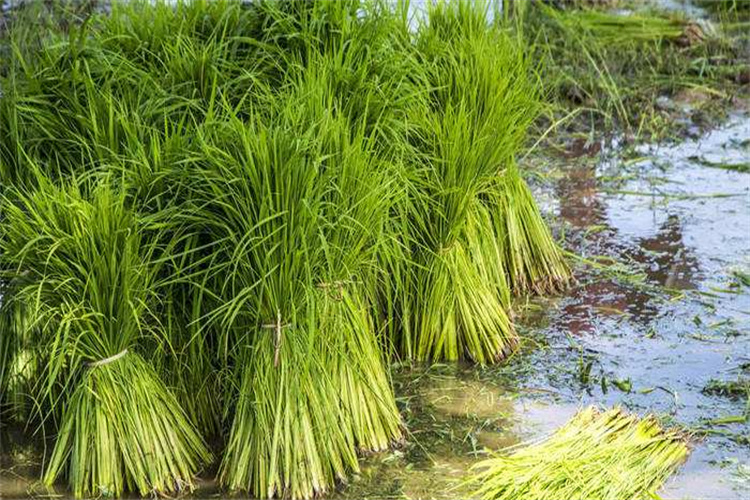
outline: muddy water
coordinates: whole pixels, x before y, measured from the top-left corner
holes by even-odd
[[[394,450],[364,458],[361,473],[332,496],[342,498],[465,498],[472,492],[464,481],[470,467],[489,450],[503,449],[543,437],[561,425],[585,404],[622,405],[640,414],[654,412],[708,435],[695,441],[691,458],[659,494],[665,498],[741,499],[750,495],[750,425],[743,423],[721,424],[715,420],[743,415],[747,398],[731,399],[702,391],[711,380],[731,381],[750,376],[750,288],[738,284],[733,271],[750,272],[750,175],[720,167],[750,165],[750,117],[737,117],[724,128],[675,147],[643,148],[624,155],[621,151],[592,158],[576,158],[576,148],[563,160],[544,160],[549,176],[538,194],[571,248],[589,262],[606,262],[608,266],[577,266],[577,283],[560,297],[518,304],[525,347],[513,360],[501,366],[488,368],[445,366],[399,368],[394,375],[398,402],[410,431],[404,443]],[[49,494],[35,483],[39,457],[8,445],[8,435],[0,436],[0,447],[16,450],[0,457],[0,498]],[[219,496],[208,484],[196,496]]]
[[[727,166],[750,167],[750,118],[737,117],[729,126],[679,146],[646,149],[636,152],[647,157],[640,161],[611,161],[570,166],[557,188],[558,211],[571,229],[581,255],[608,255],[628,264],[639,276],[616,280],[604,274],[588,276],[558,304],[547,331],[553,346],[563,348],[538,355],[541,364],[555,367],[562,377],[541,373],[541,378],[582,403],[621,404],[640,412],[652,411],[670,415],[678,422],[713,433],[697,444],[683,471],[660,493],[664,498],[743,498],[750,493],[747,470],[750,459],[748,424],[715,425],[709,421],[744,414],[747,397],[733,401],[701,391],[711,380],[736,381],[750,360],[750,288],[739,286],[732,272],[750,270],[750,174],[727,170]],[[588,386],[577,377],[581,364],[570,366],[575,356],[593,364]],[[620,385],[630,393],[612,386],[612,381],[622,381]],[[606,394],[600,379],[608,381]]]

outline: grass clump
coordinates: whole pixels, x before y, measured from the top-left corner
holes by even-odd
[[[679,431],[663,429],[654,417],[639,418],[616,408],[602,412],[590,406],[581,411],[546,440],[506,454],[485,460],[477,464],[474,479],[478,483],[477,495],[485,499],[509,499],[532,498],[626,499],[653,497],[658,489],[686,458],[689,452],[686,436]]]
[[[50,412],[57,411],[60,422],[56,444],[45,471],[44,482],[51,485],[65,469],[73,493],[79,497],[101,494],[117,495],[130,488],[143,494],[176,492],[192,488],[192,475],[211,457],[173,396],[137,349],[165,337],[157,320],[150,315],[151,306],[158,298],[153,261],[159,248],[148,241],[143,228],[126,207],[125,198],[105,185],[94,188],[88,200],[76,186],[58,188],[45,183],[36,191],[11,190],[3,196],[0,241],[4,278],[10,281],[10,300],[26,305],[29,327],[36,329],[37,343],[48,349],[39,395],[50,401]]]
[[[727,397],[733,399],[744,399],[750,397],[750,380],[740,378],[734,381],[710,380],[702,390],[703,394]]]

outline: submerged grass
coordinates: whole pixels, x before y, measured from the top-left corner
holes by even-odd
[[[510,499],[533,498],[628,499],[655,496],[658,489],[686,458],[689,452],[687,436],[677,431],[664,429],[654,417],[639,418],[616,408],[602,412],[590,406],[581,411],[545,441],[483,461],[475,466],[476,473],[473,479],[477,484],[477,495],[485,499]]]

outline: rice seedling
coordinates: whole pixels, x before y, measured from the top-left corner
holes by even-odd
[[[43,369],[41,394],[50,400],[51,408],[62,413],[56,444],[45,470],[44,483],[52,485],[65,468],[70,486],[77,497],[100,494],[117,495],[132,489],[144,495],[153,492],[173,492],[192,488],[192,475],[211,458],[172,394],[137,348],[164,339],[158,319],[151,317],[151,305],[157,300],[155,277],[159,266],[152,265],[160,247],[151,244],[125,203],[125,197],[104,183],[94,188],[88,200],[75,185],[59,188],[43,183],[36,191],[13,190],[3,196],[3,221],[0,237],[2,268],[13,292],[9,299],[27,305],[29,326],[39,330],[37,342],[48,350],[48,359]]]
[[[400,436],[400,421],[367,305],[368,286],[361,283],[373,272],[375,249],[389,213],[389,183],[372,163],[377,160],[362,127],[328,111],[319,115],[320,106],[328,104],[325,84],[306,87],[281,102],[275,118],[260,116],[247,122],[237,119],[207,126],[191,169],[199,215],[193,220],[219,244],[221,256],[209,271],[220,277],[215,284],[219,305],[208,315],[219,328],[228,358],[233,359],[239,382],[235,399],[229,403],[234,412],[219,479],[229,488],[247,490],[259,497],[282,495],[302,498],[326,491],[338,480],[344,480],[348,471],[357,470],[357,449],[381,449]]]
[[[0,415],[7,416],[8,420],[27,421],[32,415],[31,409],[33,386],[36,380],[40,365],[44,363],[44,356],[33,343],[33,334],[29,334],[28,321],[28,316],[23,305],[15,301],[7,299],[8,295],[7,290],[4,294],[3,303],[0,307],[0,332],[3,336],[0,340]]]
[[[12,315],[7,314],[6,307],[0,310],[0,333],[2,333],[2,337],[0,337],[0,409],[7,398],[6,393],[8,385],[8,381],[11,377],[13,369],[14,358],[17,351],[17,342],[15,330],[12,324]]]
[[[683,34],[687,21],[674,17],[674,18],[654,16],[636,12],[626,16],[593,9],[583,9],[568,12],[550,10],[551,15],[562,16],[567,16],[566,22],[570,22],[570,28],[584,32],[607,44],[655,43],[664,41],[676,43]]]
[[[506,357],[518,343],[509,314],[514,293],[553,291],[564,283],[568,271],[514,163],[540,105],[530,62],[519,42],[501,23],[488,23],[489,4],[465,1],[431,5],[426,22],[413,31],[407,2],[277,0],[196,2],[114,2],[108,12],[71,12],[64,23],[50,22],[32,34],[20,23],[4,47],[13,54],[0,71],[0,179],[4,188],[0,234],[4,316],[23,306],[24,322],[15,321],[0,350],[0,385],[25,345],[48,352],[33,375],[36,395],[48,412],[43,422],[58,434],[43,480],[49,484],[65,472],[75,495],[178,492],[191,487],[191,477],[209,457],[200,434],[226,445],[218,472],[221,485],[263,497],[308,498],[326,491],[358,469],[357,452],[384,449],[401,437],[402,427],[385,361],[394,349],[419,360],[471,359],[484,364]]]
[[[721,13],[741,13],[750,11],[750,1],[746,0],[698,0],[696,3],[704,8]]]
[[[493,218],[497,240],[501,246],[499,250],[506,268],[511,288],[518,293],[526,291],[533,291],[539,294],[552,293],[559,290],[568,282],[570,274],[569,267],[559,247],[552,237],[549,229],[541,215],[529,188],[521,177],[516,166],[512,165],[496,178],[497,187],[489,192],[490,205],[497,216]]]
[[[517,197],[522,179],[508,175],[507,187],[497,181],[514,164],[514,155],[522,146],[527,128],[534,119],[538,105],[536,91],[530,75],[530,64],[516,41],[497,25],[488,25],[488,2],[440,2],[428,7],[426,22],[418,29],[415,56],[423,69],[424,99],[420,99],[416,128],[410,193],[414,193],[408,207],[410,258],[415,262],[401,286],[412,302],[401,316],[412,324],[405,328],[400,343],[402,352],[419,360],[454,360],[467,358],[482,363],[497,362],[512,351],[517,341],[509,316],[511,278],[517,291],[523,291],[529,282],[541,287],[540,275],[555,262],[555,275],[545,276],[551,289],[567,278],[567,270],[529,196]],[[536,254],[526,254],[527,235],[532,238],[542,235],[545,239],[537,243]],[[489,201],[510,187],[515,187],[506,204]],[[522,237],[523,229],[507,230],[519,225],[529,229]],[[505,260],[515,256],[516,262]]]
[[[475,466],[476,472],[472,479],[477,485],[477,495],[485,499],[509,499],[532,498],[628,499],[654,497],[659,488],[687,457],[689,449],[686,435],[680,431],[664,429],[653,416],[642,418],[628,414],[619,408],[603,411],[590,407],[581,411],[546,440],[483,461]]]

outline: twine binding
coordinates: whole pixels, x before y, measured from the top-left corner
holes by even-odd
[[[127,348],[114,355],[97,361],[84,363],[86,366],[92,368],[109,364],[125,356],[129,352]]]
[[[342,300],[344,295],[344,289],[345,285],[352,284],[356,284],[356,281],[352,280],[337,280],[330,282],[323,282],[316,284],[317,288],[325,291],[327,295],[335,300]],[[330,291],[335,289],[335,292]]]
[[[277,312],[276,322],[272,323],[262,324],[261,328],[274,330],[274,342],[275,346],[274,353],[274,367],[278,367],[280,360],[280,355],[282,339],[282,329],[291,325],[282,323],[280,308]]]

